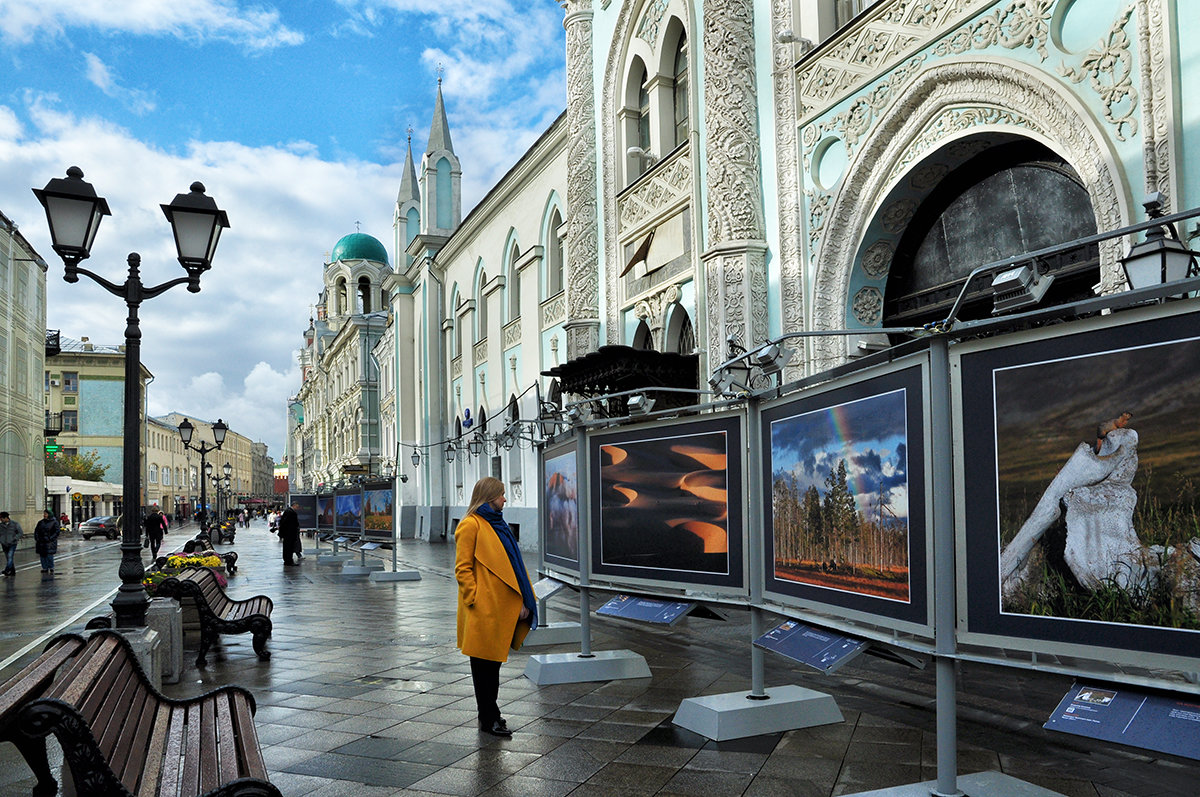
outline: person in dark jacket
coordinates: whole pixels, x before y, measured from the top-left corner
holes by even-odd
[[[161,546],[166,527],[165,519],[156,506],[154,506],[151,512],[145,517],[144,526],[152,559],[157,559],[158,550]]]
[[[3,549],[6,559],[3,575],[8,576],[15,576],[14,555],[20,539],[23,535],[23,530],[18,522],[12,519],[7,511],[0,511],[0,545]]]
[[[299,553],[300,545],[300,531],[298,517],[296,510],[297,504],[291,504],[282,514],[278,523],[279,535],[283,548],[283,561],[285,566],[298,566],[298,562],[294,561],[294,556]]]
[[[48,511],[44,511],[42,518],[36,525],[34,531],[35,551],[41,558],[41,572],[53,574],[54,570],[54,556],[57,551],[58,538],[61,528],[59,521]]]

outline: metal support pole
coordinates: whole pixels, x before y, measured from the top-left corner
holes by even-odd
[[[937,782],[933,797],[959,797],[962,793],[957,786],[956,682],[955,661],[956,646],[955,633],[956,612],[953,480],[953,443],[951,435],[952,404],[950,387],[949,344],[945,335],[932,338],[930,349],[930,377],[932,461],[931,469],[934,573],[934,591]]]
[[[581,658],[592,658],[590,631],[590,598],[589,579],[592,530],[591,527],[589,465],[586,429],[581,426],[576,429],[576,449],[577,495],[579,537],[578,543],[580,587],[580,608]]]
[[[748,540],[748,551],[751,604],[750,616],[751,624],[751,692],[747,697],[751,700],[769,700],[769,695],[765,691],[765,655],[763,650],[752,643],[764,633],[764,612],[758,607],[762,605],[763,542],[761,538],[765,528],[765,511],[760,464],[763,460],[761,409],[758,399],[752,396],[746,403],[747,417],[746,439],[747,451],[744,481],[747,487],[748,517],[750,536]]]
[[[125,344],[123,443],[123,524],[119,575],[122,582],[112,604],[117,628],[143,628],[149,599],[143,586],[144,570],[141,554],[141,501],[140,412],[141,408],[140,355],[141,335],[138,308],[142,300],[142,285],[139,274],[140,256],[132,252],[128,257],[128,277],[123,288],[128,311]]]

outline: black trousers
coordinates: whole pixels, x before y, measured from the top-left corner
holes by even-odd
[[[470,657],[471,671],[480,724],[489,727],[502,717],[497,702],[501,662]]]

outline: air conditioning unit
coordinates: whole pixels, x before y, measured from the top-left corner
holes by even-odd
[[[59,387],[61,384],[61,380],[55,379],[51,379],[49,384],[53,387]]]

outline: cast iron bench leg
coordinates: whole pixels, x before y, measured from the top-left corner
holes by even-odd
[[[32,791],[33,797],[54,797],[58,792],[58,785],[52,775],[48,762],[45,738],[31,738],[16,731],[9,738],[21,754],[37,778],[37,782]]]

